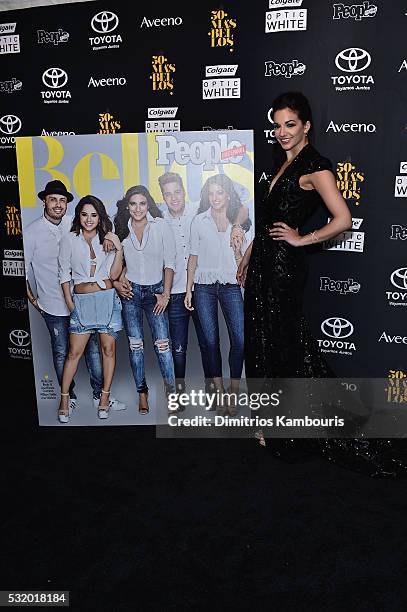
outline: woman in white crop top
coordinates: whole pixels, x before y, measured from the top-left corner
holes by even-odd
[[[67,422],[70,416],[68,407],[69,387],[72,381],[91,334],[99,332],[102,354],[103,378],[103,388],[98,409],[98,418],[107,418],[109,409],[109,395],[115,367],[116,340],[118,332],[122,329],[121,302],[113,286],[113,281],[119,278],[123,265],[123,249],[119,239],[112,231],[112,223],[101,200],[91,194],[80,199],[76,207],[71,229],[61,240],[58,260],[60,281],[67,306],[70,312],[69,335],[69,350],[64,366],[61,389],[61,401],[58,415],[61,422]],[[105,239],[110,240],[113,245],[113,250],[107,254],[102,245]]]

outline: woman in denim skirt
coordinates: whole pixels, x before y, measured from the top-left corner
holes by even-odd
[[[123,249],[119,239],[112,231],[112,223],[101,200],[92,195],[86,195],[77,204],[71,230],[61,241],[59,255],[59,276],[67,306],[70,312],[69,339],[69,350],[64,366],[61,389],[61,399],[58,415],[60,422],[67,422],[70,416],[68,404],[69,396],[69,388],[91,334],[98,332],[100,336],[103,372],[103,387],[98,409],[98,418],[107,418],[109,413],[109,397],[115,366],[116,340],[118,332],[122,329],[121,302],[113,286],[113,281],[119,279],[123,266]],[[110,240],[113,246],[109,253],[105,252],[102,245],[104,240]],[[73,283],[73,293],[70,291]]]
[[[125,272],[117,286],[122,299],[122,311],[125,330],[128,337],[130,361],[137,390],[139,394],[139,413],[144,414],[149,412],[148,397],[148,388],[145,376],[144,351],[143,313],[145,313],[151,332],[154,347],[167,395],[175,391],[175,379],[173,358],[171,350],[168,317],[166,310],[169,301],[175,268],[176,250],[175,240],[172,230],[164,221],[161,213],[146,187],[139,185],[129,188],[123,199],[117,202],[118,211],[115,218],[115,230],[123,246],[125,262]]]

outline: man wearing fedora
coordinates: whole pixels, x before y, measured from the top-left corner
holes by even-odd
[[[66,304],[59,280],[58,267],[59,244],[63,236],[71,230],[72,218],[66,214],[68,203],[73,200],[73,196],[67,189],[63,182],[59,180],[52,180],[46,184],[45,189],[39,192],[38,196],[43,203],[43,214],[24,229],[24,252],[26,271],[31,268],[36,284],[36,296],[34,295],[26,274],[27,292],[29,301],[38,311],[42,316],[47,326],[50,336],[54,366],[59,384],[61,385],[63,369],[68,350],[69,340],[69,325],[70,313]],[[98,338],[98,334],[91,334],[85,352],[85,358],[90,377],[90,383],[92,387],[94,404],[98,405],[103,383],[103,376]],[[74,390],[74,381],[69,391],[70,395],[69,409],[71,413],[76,406],[77,399]],[[126,405],[111,397],[110,406],[112,410],[126,409]]]

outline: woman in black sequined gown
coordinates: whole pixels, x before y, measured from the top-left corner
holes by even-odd
[[[239,267],[238,280],[245,288],[245,345],[251,349],[245,351],[246,379],[305,378],[329,378],[335,376],[321,353],[304,317],[302,303],[307,270],[305,246],[328,240],[351,227],[351,214],[337,187],[331,164],[328,159],[322,157],[308,141],[308,133],[312,124],[311,112],[307,99],[296,91],[279,96],[273,103],[275,135],[287,158],[273,174],[263,199],[256,207],[256,234]],[[382,464],[380,457],[393,446],[392,441],[382,440],[329,439],[316,443],[310,440],[289,440],[273,439],[270,445],[271,450],[282,456],[316,447],[332,460],[374,475],[405,473],[407,463],[401,466],[388,458]],[[301,235],[301,229],[323,201],[333,218],[330,223],[306,235]],[[265,444],[264,437],[260,434],[260,443]]]

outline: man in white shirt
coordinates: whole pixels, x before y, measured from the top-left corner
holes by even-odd
[[[200,349],[203,369],[207,388],[210,384],[207,350],[203,331],[196,310],[188,311],[184,305],[187,280],[187,267],[190,245],[190,227],[198,209],[198,203],[185,203],[186,194],[181,176],[173,172],[167,172],[158,178],[162,194],[167,207],[163,214],[164,219],[171,227],[174,233],[176,245],[176,255],[175,270],[169,303],[167,311],[168,312],[177,391],[182,392],[185,387],[186,358],[188,339],[188,329],[191,316],[194,324]]]
[[[31,223],[25,228],[23,233],[27,291],[29,301],[38,311],[42,316],[47,326],[50,336],[54,366],[59,384],[61,384],[64,364],[69,345],[69,325],[70,313],[67,307],[61,287],[58,272],[58,265],[59,245],[62,237],[70,231],[72,219],[67,213],[67,204],[73,200],[73,195],[68,191],[62,181],[54,180],[48,182],[44,190],[38,193],[38,197],[43,201],[44,210],[42,216]],[[90,375],[90,381],[93,391],[94,404],[98,405],[103,383],[103,376],[99,346],[97,334],[92,334],[87,345],[85,353],[86,364]],[[70,411],[75,408],[77,399],[74,390],[74,381],[69,391],[70,395]],[[111,397],[111,410],[121,410],[127,407],[124,404]],[[34,295],[27,276],[30,268],[35,279],[37,296]]]

